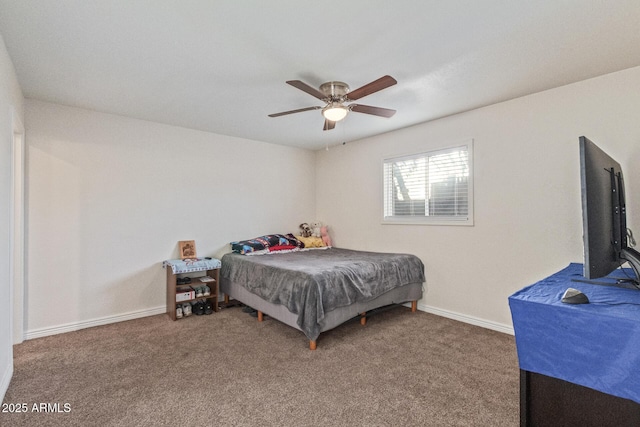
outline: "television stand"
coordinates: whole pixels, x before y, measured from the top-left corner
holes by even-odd
[[[638,427],[640,420],[640,404],[627,399],[621,398],[563,380],[528,371],[520,370],[520,427],[539,426],[581,426],[614,427]]]
[[[634,286],[640,290],[640,285],[638,281],[640,278],[640,253],[632,248],[627,247],[621,250],[619,257],[624,260],[626,260],[633,270],[634,274],[636,280],[629,278],[629,281],[633,282]]]
[[[576,286],[575,279],[582,281],[583,264],[571,264],[559,272],[519,291],[509,297],[521,376],[521,426],[640,426],[640,383],[636,369],[640,364],[640,320],[640,290],[615,285],[617,279],[632,275],[630,269],[613,273],[602,280],[611,286],[602,286],[583,282]],[[589,297],[590,303],[574,305],[561,303],[561,297],[567,288],[574,286]]]

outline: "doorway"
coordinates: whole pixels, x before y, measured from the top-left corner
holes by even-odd
[[[14,109],[12,115],[13,140],[12,145],[12,193],[10,253],[11,257],[10,264],[10,278],[12,298],[12,326],[13,344],[24,342],[25,330],[25,254],[25,161],[24,127],[17,113]]]

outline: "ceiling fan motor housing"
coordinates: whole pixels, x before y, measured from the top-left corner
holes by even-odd
[[[349,92],[350,88],[346,83],[337,81],[330,81],[322,84],[318,89],[324,94],[332,101],[343,102],[346,98],[346,96]]]

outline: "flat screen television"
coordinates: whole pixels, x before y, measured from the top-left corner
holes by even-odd
[[[619,163],[612,158],[595,144],[582,135],[579,139],[583,227],[584,257],[584,278],[589,279],[594,279],[606,276],[628,261],[636,276],[629,279],[637,284],[640,278],[640,254],[629,245],[629,236],[627,228],[625,195],[623,174]]]

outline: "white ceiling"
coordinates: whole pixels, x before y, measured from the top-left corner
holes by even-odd
[[[57,0],[0,0],[0,29],[26,97],[243,138],[314,149],[370,136],[627,68],[640,65],[640,0],[415,0],[409,1],[335,0],[311,1],[291,0]],[[387,74],[395,77],[398,84],[362,99],[357,102],[397,110],[396,115],[388,119],[353,112],[332,131],[322,131],[323,121],[320,111],[311,111],[270,119],[267,114],[323,104],[318,100],[284,82],[299,79],[314,87],[331,80],[345,81],[354,89]]]

